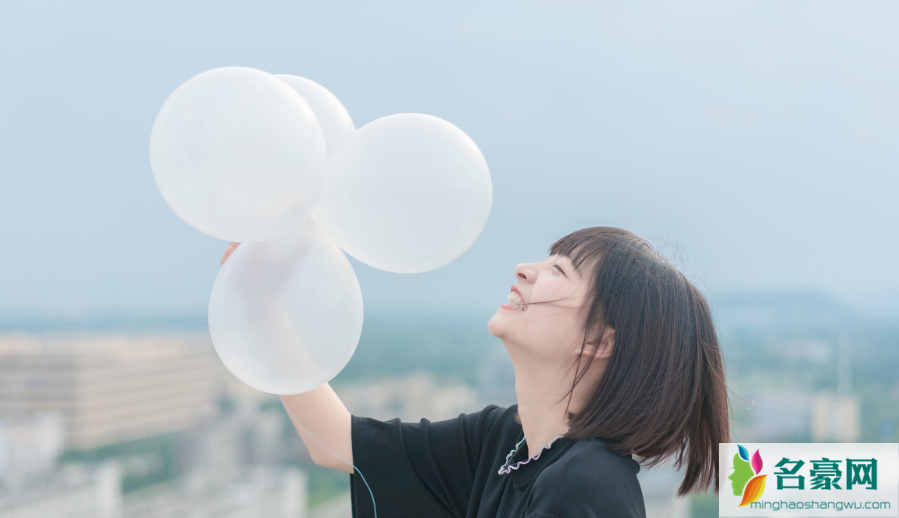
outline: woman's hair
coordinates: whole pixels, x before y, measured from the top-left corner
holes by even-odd
[[[703,294],[673,265],[664,259],[645,241],[629,231],[611,227],[594,227],[576,231],[556,241],[550,248],[550,255],[565,255],[592,284],[584,337],[585,346],[589,330],[598,328],[597,344],[606,325],[615,330],[614,345],[606,369],[581,412],[570,414],[570,429],[565,436],[575,438],[602,438],[618,453],[639,455],[650,468],[676,453],[675,468],[679,469],[686,463],[685,475],[676,495],[683,496],[693,491],[706,490],[713,482],[715,494],[719,491],[718,470],[718,444],[729,442],[729,410],[723,360],[709,306]],[[565,395],[570,403],[574,388],[587,372],[594,356],[579,354],[571,389]],[[588,273],[580,268],[585,263],[593,266]]]

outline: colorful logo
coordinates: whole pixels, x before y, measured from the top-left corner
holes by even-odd
[[[742,495],[742,500],[739,506],[741,507],[746,506],[758,500],[764,492],[766,475],[759,475],[763,465],[761,457],[757,449],[750,461],[747,449],[741,445],[738,445],[739,452],[733,456],[733,468],[734,472],[727,478],[732,481],[733,494],[736,496]]]

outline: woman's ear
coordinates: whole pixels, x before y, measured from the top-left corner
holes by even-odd
[[[615,330],[607,325],[603,332],[599,347],[596,347],[596,343],[595,339],[587,340],[586,345],[587,349],[586,354],[591,354],[597,359],[610,357],[614,346]],[[580,347],[575,350],[575,354],[584,354],[584,347]]]

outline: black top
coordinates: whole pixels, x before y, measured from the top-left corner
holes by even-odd
[[[521,425],[514,421],[518,405],[506,408],[490,405],[480,411],[433,423],[424,418],[418,423],[403,423],[397,418],[385,422],[352,415],[351,427],[353,461],[371,487],[379,518],[592,518],[645,517],[644,499],[637,477],[641,465],[630,456],[615,455],[601,439],[579,440],[562,437],[533,455],[537,457],[502,475],[498,473],[509,455],[524,437]],[[350,474],[353,518],[374,518],[371,495],[358,474]],[[527,446],[525,441],[510,459],[510,466],[527,459]]]

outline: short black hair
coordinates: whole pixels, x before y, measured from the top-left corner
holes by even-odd
[[[607,367],[583,409],[570,417],[570,430],[564,435],[574,438],[602,438],[615,452],[642,456],[649,468],[672,455],[676,455],[675,469],[686,465],[685,475],[676,495],[684,496],[693,491],[706,491],[712,483],[718,494],[718,444],[729,442],[731,420],[722,353],[707,298],[671,263],[663,258],[649,243],[629,231],[612,227],[592,227],[573,232],[553,243],[548,253],[568,257],[591,284],[590,300],[584,333],[584,346],[590,329],[599,328],[599,337],[607,325],[615,330],[614,344]],[[571,389],[565,395],[570,402],[574,388],[587,372],[594,356],[579,355]],[[582,372],[580,359],[585,356],[587,360]]]

